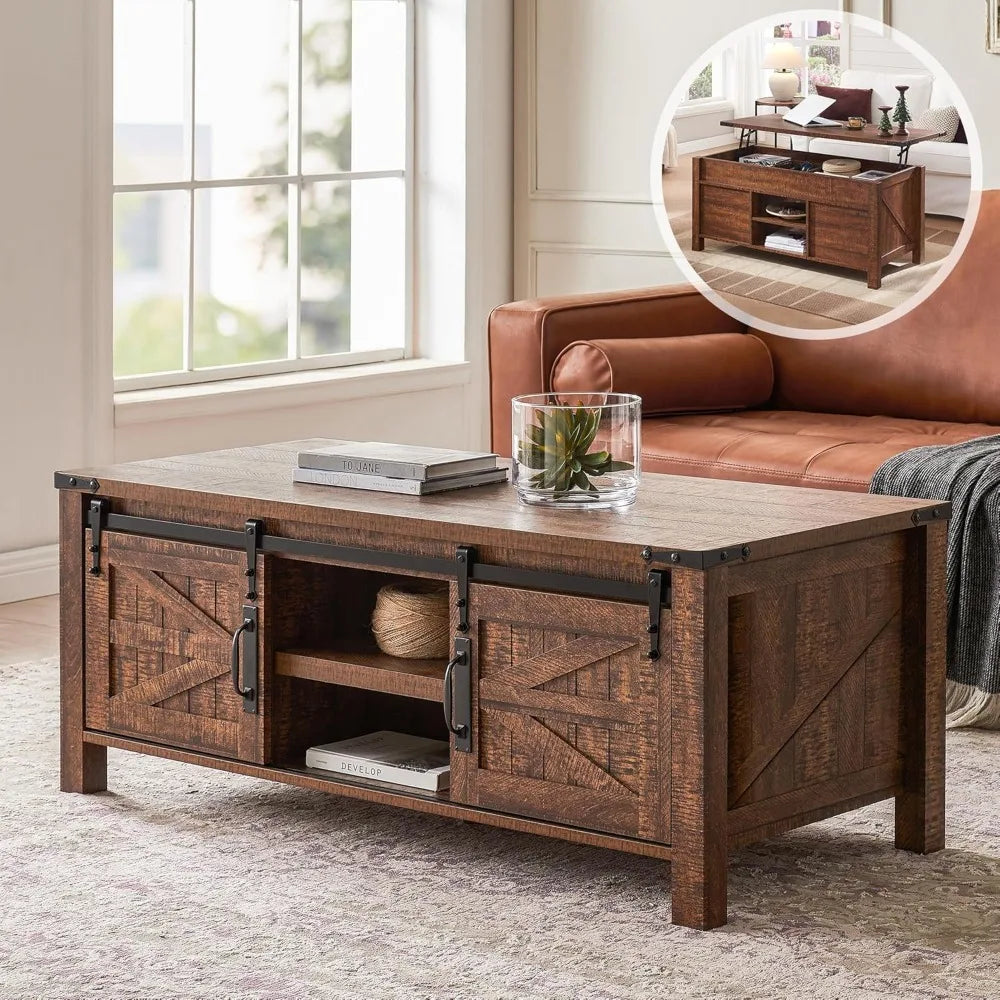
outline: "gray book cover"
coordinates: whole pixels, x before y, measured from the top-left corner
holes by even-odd
[[[346,442],[298,453],[298,468],[424,481],[497,469],[497,455],[493,453],[475,452],[376,442]]]

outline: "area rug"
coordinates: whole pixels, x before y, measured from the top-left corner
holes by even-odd
[[[834,323],[852,325],[876,320],[904,304],[932,278],[954,246],[958,233],[929,225],[926,237],[925,262],[921,265],[890,265],[884,271],[882,289],[868,289],[865,276],[858,272],[806,262],[790,264],[767,254],[708,240],[704,252],[691,252],[691,214],[671,217],[671,226],[688,260],[699,275],[713,290],[793,309],[829,319]]]
[[[49,661],[0,668],[6,737],[0,796],[0,997],[125,1000],[291,1000],[335,998],[657,1000],[677,998],[995,998],[1000,951],[1000,781],[995,763],[1000,744],[997,734],[961,731],[949,733],[949,849],[925,859],[892,849],[892,808],[887,802],[739,851],[730,860],[730,925],[708,934],[670,926],[669,864],[415,814],[121,752],[109,753],[109,792],[91,796],[58,793],[57,664]]]

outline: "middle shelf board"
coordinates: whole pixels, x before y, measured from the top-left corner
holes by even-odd
[[[408,659],[389,655],[380,651],[370,639],[345,640],[334,650],[293,649],[277,651],[275,655],[275,670],[278,675],[381,692],[432,701],[441,701],[446,659]]]

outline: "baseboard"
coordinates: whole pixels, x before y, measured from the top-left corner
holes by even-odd
[[[4,553],[0,553],[0,605],[46,596],[58,593],[58,546],[53,544],[45,546]]]
[[[696,140],[692,140],[678,144],[678,156],[690,155],[710,149],[714,149],[737,144],[731,129],[727,133]]]

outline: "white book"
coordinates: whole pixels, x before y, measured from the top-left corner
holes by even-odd
[[[431,791],[438,791],[448,788],[450,781],[450,765],[449,746],[448,742],[389,731],[379,731],[362,736],[309,748],[306,753],[306,767],[335,773],[346,778],[395,784]]]
[[[298,464],[300,468],[417,480],[430,480],[496,469],[498,456],[494,453],[474,452],[376,442],[343,442],[298,453]]]
[[[821,113],[831,107],[835,102],[835,98],[829,98],[818,95],[811,95],[784,114],[784,121],[804,127],[817,126],[842,126],[843,122],[833,120],[821,117]]]
[[[427,481],[412,479],[402,479],[375,475],[344,472],[331,472],[313,469],[298,468],[293,471],[293,480],[299,483],[420,496],[471,487],[489,485],[506,482],[508,477],[508,471],[502,468],[490,471]]]

